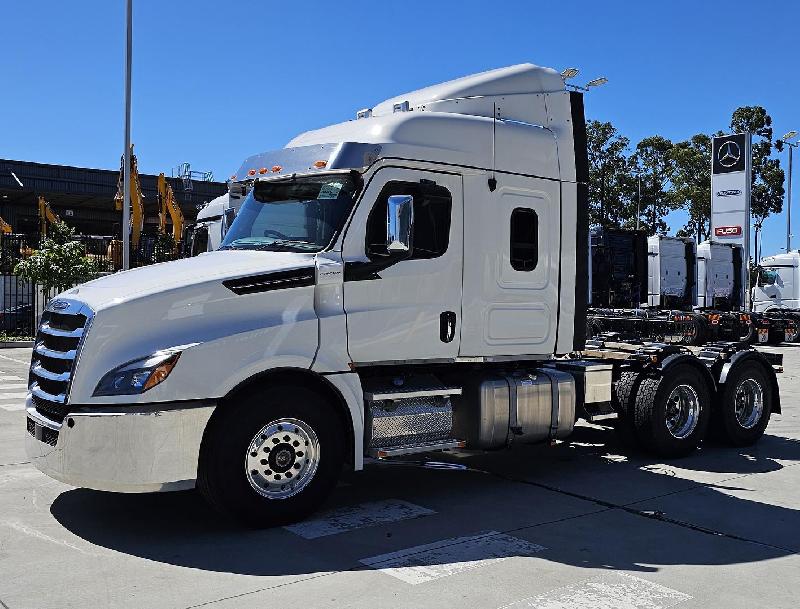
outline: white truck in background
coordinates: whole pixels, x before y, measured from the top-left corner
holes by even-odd
[[[754,311],[785,310],[800,311],[800,252],[795,250],[762,258],[759,265],[756,284],[753,288],[752,302]]]
[[[247,184],[230,184],[228,192],[208,202],[198,213],[195,223],[188,228],[187,243],[187,250],[190,257],[206,252],[214,251],[220,247],[228,229],[232,224],[247,193]]]
[[[564,440],[578,419],[616,418],[618,433],[663,457],[677,457],[695,450],[712,424],[734,445],[753,444],[781,406],[775,374],[781,359],[735,343],[714,343],[698,353],[670,344],[585,341],[588,271],[588,167],[582,94],[567,90],[562,76],[550,69],[524,64],[469,76],[399,96],[358,112],[356,120],[301,134],[283,149],[247,158],[233,182],[248,185],[246,197],[220,248],[201,256],[120,273],[70,289],[50,302],[37,334],[30,371],[26,445],[31,461],[47,475],[77,486],[124,492],[166,491],[196,487],[218,509],[256,526],[292,522],[312,512],[332,490],[344,468],[361,470],[367,460],[456,448],[479,451],[506,448],[516,443]]]

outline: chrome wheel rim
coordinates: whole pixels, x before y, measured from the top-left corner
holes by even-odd
[[[666,427],[670,434],[677,439],[683,439],[689,436],[696,428],[700,413],[700,401],[695,388],[690,385],[683,384],[675,387],[667,398],[666,407]]]
[[[739,425],[745,429],[750,429],[756,426],[761,419],[764,409],[763,394],[763,390],[759,382],[751,378],[747,378],[740,382],[736,389],[734,397],[734,405],[736,418]]]
[[[269,499],[284,499],[298,494],[311,482],[318,468],[320,456],[320,445],[316,434],[311,426],[301,420],[292,418],[284,418],[270,422],[255,435],[248,448],[245,461],[246,475],[251,486],[259,494]]]

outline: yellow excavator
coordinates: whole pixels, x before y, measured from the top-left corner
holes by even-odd
[[[131,247],[135,251],[138,247],[143,227],[144,216],[143,203],[143,197],[138,170],[138,164],[137,159],[133,151],[133,145],[131,145],[130,189],[131,205],[131,225],[129,229],[131,232]],[[121,161],[121,165],[118,183],[118,189],[114,198],[116,210],[123,211],[124,171],[124,166],[125,158],[123,154]]]
[[[184,222],[184,218],[170,185],[167,181],[164,173],[160,173],[158,179],[158,196],[160,205],[159,210],[159,234],[166,235],[166,227],[167,215],[169,215],[172,223],[172,234],[174,242],[176,246],[181,242]]]
[[[40,237],[47,237],[48,224],[55,224],[61,221],[59,217],[51,208],[49,204],[43,196],[38,196],[38,205],[40,224]]]

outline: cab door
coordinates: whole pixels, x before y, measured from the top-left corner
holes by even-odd
[[[461,322],[462,266],[462,185],[460,175],[395,168],[384,168],[377,171],[369,182],[345,236],[343,250],[345,265],[343,295],[346,315],[349,356],[356,363],[394,362],[412,360],[451,359],[458,355]],[[409,195],[413,197],[412,251],[400,256],[389,254],[386,248],[387,203],[391,195]]]

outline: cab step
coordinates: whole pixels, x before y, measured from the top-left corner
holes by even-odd
[[[425,442],[391,447],[377,448],[371,448],[367,450],[367,455],[371,457],[380,459],[393,457],[403,455],[443,450],[463,448],[467,445],[465,440],[449,439],[442,441]]]

